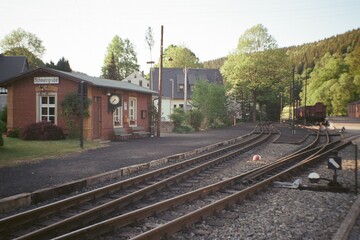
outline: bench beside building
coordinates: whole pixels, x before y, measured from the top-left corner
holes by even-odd
[[[61,116],[61,103],[66,95],[71,92],[80,93],[81,83],[83,86],[84,94],[90,101],[89,111],[90,117],[84,119],[84,137],[89,140],[97,139],[108,140],[114,139],[114,128],[122,128],[122,132],[132,134],[133,128],[140,127],[146,131],[150,131],[149,111],[151,110],[152,96],[155,92],[149,89],[128,82],[91,77],[84,74],[66,72],[45,68],[38,68],[1,82],[0,87],[7,88],[7,126],[8,130],[15,128],[22,128],[31,123],[43,121],[50,121],[66,130],[64,122]]]

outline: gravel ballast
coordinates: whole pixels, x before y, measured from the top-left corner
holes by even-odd
[[[206,219],[195,225],[174,235],[172,239],[194,239],[196,240],[215,239],[331,239],[337,230],[356,199],[355,193],[345,193],[323,192],[283,188],[279,188],[272,186],[271,187],[234,206]],[[296,150],[300,146],[289,144],[270,144],[263,149],[244,154],[245,161],[239,161],[239,163],[217,174],[213,178],[226,178],[273,160]],[[338,171],[338,181],[344,186],[354,190],[354,151],[352,145],[339,152],[339,156],[343,158],[343,170]],[[298,175],[287,181],[291,182],[298,178],[302,180],[303,185],[311,184],[307,179],[309,172],[317,171],[321,177],[332,178],[334,172],[326,167],[328,163],[324,162]],[[252,161],[251,157],[254,153],[262,156],[262,161]],[[320,181],[319,185],[325,185],[328,183]]]

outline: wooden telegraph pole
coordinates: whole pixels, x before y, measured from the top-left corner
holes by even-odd
[[[162,112],[162,77],[163,59],[163,25],[161,25],[161,36],[160,53],[160,57],[159,70],[158,89],[158,110],[157,133],[157,137],[160,137],[161,120]]]

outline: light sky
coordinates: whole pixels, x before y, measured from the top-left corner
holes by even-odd
[[[280,47],[299,45],[320,40],[355,29],[360,28],[360,0],[354,0],[134,0],[128,1],[114,0],[3,0],[0,3],[0,41],[12,31],[21,28],[34,34],[42,40],[46,50],[42,60],[46,62],[54,61],[55,65],[61,57],[67,58],[73,70],[83,72],[92,76],[100,76],[107,47],[116,34],[123,39],[128,38],[134,45],[141,71],[149,72],[149,66],[145,63],[150,60],[150,52],[145,40],[145,34],[148,27],[152,27],[154,35],[155,45],[153,49],[153,60],[158,62],[160,54],[160,28],[164,25],[164,49],[171,44],[183,44],[196,54],[200,61],[211,60],[226,56],[236,48],[239,37],[248,29],[258,24],[263,24],[275,39]]]

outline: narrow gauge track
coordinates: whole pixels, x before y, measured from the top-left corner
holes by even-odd
[[[338,140],[331,143],[328,134],[326,134],[326,143],[321,146],[309,149],[305,148],[290,156],[279,159],[273,163],[263,166],[240,175],[194,191],[148,206],[136,210],[72,232],[55,238],[56,239],[91,239],[112,231],[116,231],[116,233],[111,235],[111,240],[114,236],[120,236],[125,232],[133,232],[136,236],[131,239],[159,239],[164,236],[171,234],[202,219],[250,196],[261,190],[280,178],[284,178],[295,171],[298,171],[305,166],[309,164],[314,163],[322,159],[335,149],[340,149],[349,144],[350,140],[344,141]],[[150,223],[146,217],[154,216],[159,220],[154,223]],[[147,231],[149,225],[152,229]],[[117,237],[121,240],[126,238]]]
[[[102,220],[106,219],[106,215],[124,207],[171,185],[184,180],[199,172],[216,167],[218,165],[268,140],[275,129],[271,129],[267,126],[263,125],[255,128],[252,135],[248,136],[245,140],[187,160],[135,177],[75,196],[31,210],[0,219],[0,235],[5,239],[47,239],[84,226],[99,219]],[[225,155],[225,157],[218,158],[219,155]]]

